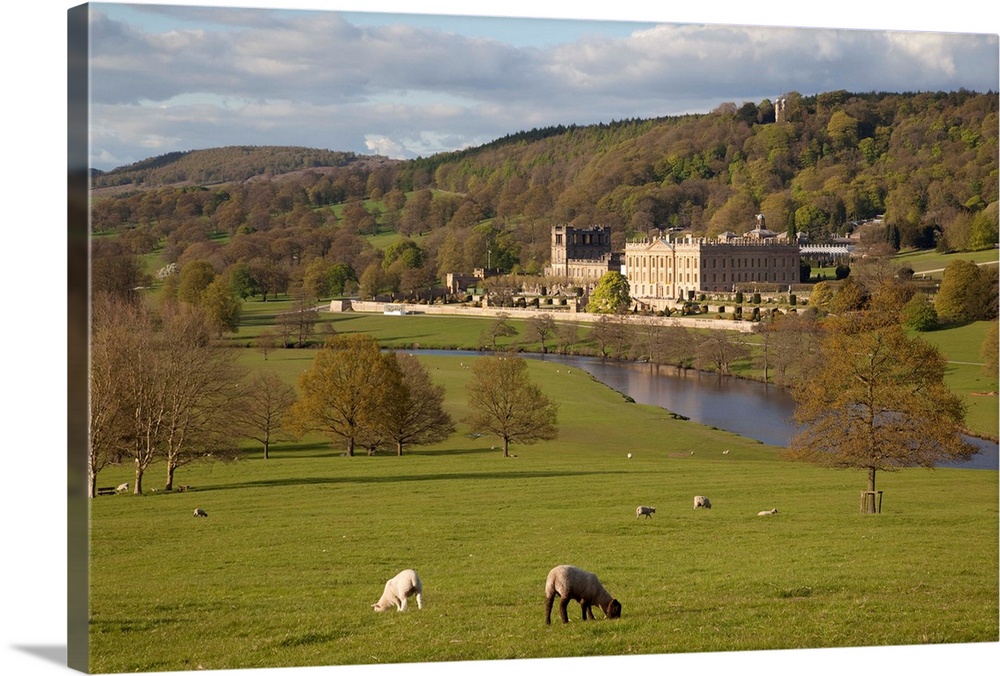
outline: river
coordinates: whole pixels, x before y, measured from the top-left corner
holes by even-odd
[[[697,371],[644,363],[626,362],[579,356],[521,353],[523,357],[554,362],[589,372],[599,381],[640,403],[658,406],[702,424],[725,430],[775,446],[786,446],[795,431],[793,419],[794,401],[786,389],[775,386]],[[967,462],[941,463],[940,467],[998,470],[998,443],[967,436],[968,441],[978,446],[981,450]],[[481,356],[485,353],[471,351],[415,350],[419,354]]]

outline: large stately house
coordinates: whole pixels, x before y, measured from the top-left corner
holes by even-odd
[[[702,293],[720,293],[753,288],[777,290],[785,289],[799,282],[799,243],[764,228],[764,217],[758,214],[755,228],[741,235],[726,232],[715,238],[693,237],[689,235],[665,235],[627,243],[619,266],[614,266],[615,258],[611,251],[610,232],[605,228],[580,229],[557,226],[553,228],[552,263],[549,273],[585,283],[593,283],[610,269],[618,270],[628,279],[632,299],[658,310],[679,299],[691,299]],[[576,250],[565,238],[570,234],[583,248],[584,257],[576,258]],[[574,238],[582,234],[590,235],[579,240]]]
[[[583,283],[596,283],[608,270],[621,271],[621,255],[612,252],[610,227],[604,226],[577,227],[558,225],[551,228],[551,263],[546,269],[546,275],[566,278],[571,281]]]

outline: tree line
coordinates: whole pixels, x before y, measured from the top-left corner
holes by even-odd
[[[815,96],[787,95],[785,120],[775,121],[772,102],[729,104],[705,114],[516,133],[476,149],[405,162],[363,161],[264,175],[250,182],[175,186],[148,184],[124,193],[94,193],[91,223],[96,234],[113,234],[118,247],[97,247],[97,255],[140,256],[156,251],[179,268],[194,260],[207,260],[220,275],[237,264],[253,270],[253,283],[240,291],[263,297],[302,286],[311,265],[310,285],[322,291],[417,297],[440,285],[446,274],[488,267],[506,273],[541,276],[548,261],[550,226],[560,223],[611,226],[613,246],[621,250],[627,238],[679,227],[699,236],[749,229],[754,214],[763,213],[771,230],[808,233],[814,243],[855,230],[858,222],[883,214],[883,239],[896,248],[937,248],[948,252],[990,247],[998,240],[997,96],[963,91],[907,94],[829,92]],[[390,233],[404,239],[407,256],[373,244],[372,235]]]
[[[131,463],[133,470],[132,493],[142,494],[147,473],[155,463],[164,463],[164,491],[174,490],[176,470],[199,459],[239,459],[245,439],[260,443],[266,461],[273,442],[315,432],[344,447],[348,457],[361,447],[371,454],[390,446],[398,456],[407,448],[441,442],[456,432],[454,422],[444,406],[444,391],[415,356],[400,352],[383,352],[374,338],[364,334],[330,336],[293,388],[271,371],[246,369],[238,364],[238,350],[214,341],[211,322],[198,307],[184,302],[164,304],[158,312],[145,303],[100,294],[94,298],[91,339],[89,496],[98,495],[97,475],[105,466]],[[527,444],[556,437],[558,409],[529,378],[524,360],[514,354],[481,358],[476,362],[468,389],[471,413],[465,420],[476,433],[496,435],[502,442],[504,458],[511,442]]]

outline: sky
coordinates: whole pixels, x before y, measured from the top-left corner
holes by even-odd
[[[725,12],[710,20],[648,18],[552,18],[511,15],[463,16],[438,10],[418,14],[395,11],[330,11],[350,4],[326,2],[282,7],[281,2],[258,8],[92,3],[90,23],[90,165],[103,171],[169,152],[230,145],[298,145],[407,159],[483,144],[510,133],[560,124],[585,124],[709,111],[725,102],[759,102],[789,91],[811,94],[840,89],[851,91],[998,90],[997,34],[876,29],[727,24]]]
[[[67,570],[65,468],[67,292],[65,203],[62,191],[68,159],[67,134],[67,10],[79,2],[34,0],[12,5],[0,29],[4,81],[2,117],[4,160],[0,165],[5,192],[0,280],[4,293],[0,354],[5,355],[3,377],[8,393],[0,410],[4,424],[4,471],[0,476],[5,552],[0,672],[20,675],[65,674]],[[631,0],[598,3],[585,0],[480,0],[412,0],[408,2],[384,0],[212,0],[214,6],[331,9],[378,13],[383,26],[397,13],[418,11],[426,16],[416,28],[443,30],[446,15],[572,19],[566,22],[465,22],[466,36],[474,23],[483,31],[510,30],[473,36],[494,39],[514,54],[549,50],[549,55],[581,38],[579,19],[616,24],[618,41],[652,23],[721,24],[991,34],[994,44],[975,65],[955,66],[954,72],[972,72],[991,63],[996,92],[998,11],[982,0],[906,4],[905,12],[868,0],[840,0],[833,2],[714,0],[710,3]],[[797,650],[517,662],[519,673],[564,671],[585,676],[604,674],[610,669],[630,674],[695,673],[781,676],[785,674],[906,673],[911,676],[936,675],[967,665],[971,668],[1000,661],[1000,643],[801,651]],[[166,138],[177,135],[177,149],[222,145],[226,124],[240,129],[238,115],[217,121],[206,138],[190,136],[202,124],[197,115],[174,127],[152,114],[149,128],[143,118],[148,112],[138,103],[115,102],[120,118],[93,118],[108,127],[105,133]],[[469,672],[463,662],[432,665],[236,670],[217,673],[263,676],[461,675]],[[161,62],[151,75],[136,69],[152,60],[154,52],[141,50],[132,62],[122,61],[123,76],[135,78],[133,87],[148,87],[151,101],[169,91],[160,80],[179,64]],[[167,151],[135,141],[104,146],[124,163],[145,157]],[[171,92],[175,98],[226,94],[234,103],[246,94],[209,79],[203,92]],[[224,72],[225,52],[213,52],[189,80]],[[130,29],[133,38],[170,27],[151,13]],[[831,48],[814,41],[805,53],[797,54],[786,71],[799,72],[814,54]],[[601,63],[599,46],[576,45],[589,59],[563,60],[579,68]],[[511,662],[478,663],[476,674],[496,676],[510,672]],[[365,134],[392,136],[381,127],[356,125],[360,153],[366,151]],[[423,55],[409,51],[389,66],[411,68]],[[862,65],[843,69],[854,76],[883,68],[861,58]],[[763,82],[759,96],[775,97],[772,88],[793,88],[792,84]],[[360,70],[351,94],[359,100],[372,94],[362,89],[364,72]],[[329,136],[301,141],[317,147],[340,145]],[[464,63],[440,62],[432,70],[455,73]],[[694,60],[689,56],[682,66],[695,84]],[[537,109],[550,107],[548,90],[534,102]],[[553,99],[570,95],[551,79]],[[307,119],[291,116],[285,120],[308,130]],[[321,129],[339,128],[340,118],[329,117]],[[206,43],[220,48],[228,42],[218,35]],[[514,129],[500,128],[500,136],[527,126],[520,118]],[[378,90],[384,100],[402,87]],[[495,103],[505,108],[519,91]],[[472,86],[451,96],[472,97]],[[728,92],[711,101],[741,98]],[[812,86],[800,85],[803,93],[815,93]],[[632,77],[619,66],[615,75]],[[620,118],[637,113],[613,111]]]

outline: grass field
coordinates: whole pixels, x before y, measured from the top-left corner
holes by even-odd
[[[204,669],[746,650],[789,648],[998,641],[998,488],[996,472],[980,470],[907,470],[878,477],[885,499],[881,516],[858,514],[863,475],[779,461],[774,448],[671,417],[661,409],[634,404],[583,373],[553,373],[558,364],[529,361],[530,374],[560,406],[560,436],[553,441],[510,449],[517,457],[503,459],[490,438],[471,438],[463,424],[449,441],[403,455],[347,458],[318,437],[277,445],[268,461],[255,448],[239,461],[201,463],[181,468],[177,483],[191,485],[190,492],[103,497],[91,501],[91,669],[100,672]],[[622,619],[579,622],[579,605],[571,604],[571,624],[544,625],[543,581],[549,568],[567,562],[593,570],[624,606]],[[386,579],[412,565],[424,582],[425,609],[375,614],[371,609]],[[466,357],[423,357],[432,377],[447,388],[446,406],[457,420],[465,414]],[[312,362],[310,350],[286,350],[264,358],[249,349],[243,359],[292,381]],[[131,479],[126,467],[102,471],[102,486]],[[714,509],[692,510],[694,494],[710,495]],[[658,508],[650,520],[634,518],[638,503]],[[756,512],[774,507],[780,514],[761,519]],[[208,519],[191,518],[195,506],[207,510]],[[146,485],[159,484],[155,465]]]
[[[954,391],[962,396],[967,406],[967,426],[973,433],[993,439],[1000,435],[1000,419],[996,393],[1000,388],[997,377],[983,374],[981,348],[989,322],[977,322],[971,324],[918,334],[922,338],[939,347],[949,360],[946,382]],[[376,337],[382,345],[393,348],[478,349],[483,345],[482,332],[493,322],[490,318],[411,315],[404,317],[357,313],[321,313],[321,321],[328,323],[337,333],[367,333]],[[260,332],[273,324],[275,315],[291,308],[291,301],[263,302],[251,300],[244,305],[242,324],[237,334],[229,339],[236,345],[251,345]],[[501,348],[516,344],[526,351],[541,351],[540,343],[527,334],[526,322],[511,318],[509,322],[519,331],[517,336],[499,339]],[[599,354],[596,344],[588,338],[589,327],[581,325],[578,342],[572,347],[572,351],[586,354]],[[762,379],[763,371],[751,358],[733,366],[732,371],[743,377]],[[760,340],[755,335],[747,335],[742,338],[756,350]],[[556,342],[551,337],[547,343],[548,349],[553,350]],[[306,359],[311,360],[313,353],[308,353]]]

